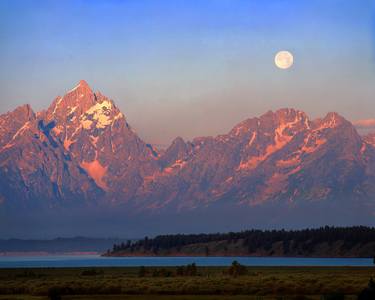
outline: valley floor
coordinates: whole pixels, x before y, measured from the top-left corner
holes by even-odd
[[[260,296],[238,295],[213,295],[209,296],[205,295],[169,295],[165,296],[155,295],[111,295],[103,297],[103,295],[98,295],[94,296],[63,296],[62,300],[128,300],[281,300],[320,300],[323,298],[319,295],[305,296],[305,297],[300,295],[296,296],[283,296],[281,299],[280,296]],[[0,296],[0,300],[43,300],[48,299],[47,297],[27,296],[22,295],[8,296]],[[345,296],[345,300],[357,299],[357,296]]]
[[[10,269],[0,269],[0,299],[47,299],[49,295],[62,295],[62,299],[82,300],[91,299],[116,299],[137,300],[150,299],[163,300],[167,299],[178,300],[249,299],[298,299],[319,299],[323,295],[342,294],[354,299],[366,287],[371,277],[375,277],[375,268],[367,267],[248,267],[246,275],[236,277],[228,275],[226,267],[197,267],[197,276],[177,276],[176,267],[157,268],[152,267],[141,270],[136,267],[119,267],[117,268],[93,268]]]

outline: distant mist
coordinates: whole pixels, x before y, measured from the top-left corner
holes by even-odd
[[[46,238],[84,236],[90,237],[132,239],[161,234],[188,233],[204,233],[238,231],[249,229],[297,229],[318,227],[327,225],[338,226],[364,225],[369,226],[375,226],[375,219],[371,211],[364,211],[351,204],[344,201],[339,206],[337,203],[305,204],[287,208],[287,206],[271,204],[262,206],[244,207],[238,208],[219,206],[213,208],[181,213],[165,213],[134,215],[119,210],[97,211],[83,211],[77,210],[69,212],[44,214],[40,215],[36,214],[30,215],[24,214],[18,219],[10,219],[2,214],[0,222],[0,237],[5,238]]]

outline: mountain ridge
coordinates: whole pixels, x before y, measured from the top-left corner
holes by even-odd
[[[375,144],[373,135],[360,136],[351,122],[334,112],[327,113],[325,117],[312,120],[304,112],[289,108],[269,111],[258,117],[246,119],[233,127],[228,133],[215,136],[198,137],[186,142],[179,136],[165,150],[159,150],[141,139],[128,123],[126,117],[116,106],[114,101],[98,92],[93,92],[87,83],[82,80],[62,97],[58,96],[46,110],[35,113],[28,104],[0,116],[0,209],[4,211],[21,209],[46,211],[72,207],[122,210],[127,214],[177,212],[202,210],[224,207],[240,210],[245,207],[281,205],[290,210],[295,206],[314,205],[354,206],[370,215],[374,213],[375,195]]]

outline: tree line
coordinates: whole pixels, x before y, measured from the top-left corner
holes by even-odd
[[[219,241],[226,241],[230,243],[241,241],[250,254],[259,248],[270,249],[275,242],[282,242],[286,253],[292,243],[300,245],[307,250],[313,245],[325,242],[329,244],[339,241],[343,241],[343,248],[349,249],[356,245],[375,242],[375,228],[363,226],[341,227],[333,227],[327,226],[314,229],[292,230],[247,230],[238,232],[203,234],[187,234],[159,235],[153,238],[146,237],[143,239],[135,241],[127,241],[126,243],[114,244],[112,250],[108,253],[143,251],[157,253],[161,250],[179,249],[184,246],[193,244],[214,242]]]

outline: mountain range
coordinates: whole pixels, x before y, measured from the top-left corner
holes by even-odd
[[[35,113],[28,104],[0,116],[0,192],[1,234],[10,232],[10,226],[14,226],[15,232],[22,232],[26,225],[18,220],[30,218],[28,225],[40,229],[48,227],[41,219],[49,220],[61,229],[78,221],[92,223],[103,217],[101,225],[132,220],[133,228],[141,228],[146,220],[177,219],[187,228],[191,228],[193,217],[198,227],[214,219],[215,223],[230,228],[229,222],[236,228],[250,224],[261,227],[266,223],[286,226],[320,224],[358,224],[373,225],[375,212],[375,134],[360,135],[352,123],[333,111],[322,118],[312,120],[304,112],[288,108],[267,112],[259,117],[247,119],[234,126],[228,133],[216,136],[198,137],[188,142],[178,136],[167,149],[160,149],[142,140],[112,100],[98,92],[94,91],[82,80],[62,97],[56,97],[48,109]],[[165,220],[165,227],[172,231],[178,229]],[[151,226],[161,223],[150,221]]]

